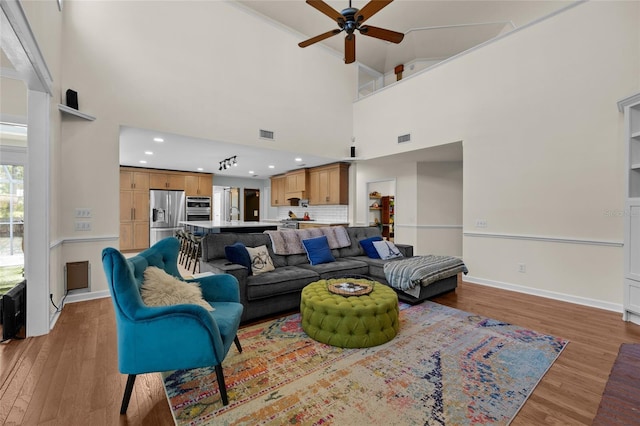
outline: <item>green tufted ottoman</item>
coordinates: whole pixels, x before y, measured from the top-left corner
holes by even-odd
[[[314,340],[334,346],[349,348],[360,348],[376,346],[392,340],[397,334],[399,330],[399,312],[397,295],[394,290],[383,284],[363,279],[343,278],[341,279],[321,280],[307,285],[302,291],[300,308],[302,329]],[[327,288],[328,284],[341,282],[362,282],[374,285],[373,291],[367,295],[346,297],[338,294],[331,293]]]

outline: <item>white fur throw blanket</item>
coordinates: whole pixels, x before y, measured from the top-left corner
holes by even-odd
[[[351,241],[345,228],[341,226],[335,226],[331,227],[324,227],[305,229],[296,229],[272,231],[263,231],[270,236],[274,253],[280,255],[303,254],[307,253],[302,243],[303,240],[317,237],[326,236],[330,248],[335,249],[343,247],[347,247],[351,245]]]

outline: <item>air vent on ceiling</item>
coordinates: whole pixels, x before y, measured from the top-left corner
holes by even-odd
[[[259,132],[259,136],[261,139],[274,140],[275,138],[274,132],[272,131],[271,131],[260,129]]]
[[[402,135],[398,136],[398,140],[397,138],[398,143],[403,143],[410,142],[411,140],[411,134],[404,134],[406,135]]]

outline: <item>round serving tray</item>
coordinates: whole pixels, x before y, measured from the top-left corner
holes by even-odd
[[[373,285],[368,283],[364,283],[344,281],[342,282],[339,281],[330,283],[327,287],[330,292],[336,294],[344,296],[356,296],[367,295],[373,291]]]

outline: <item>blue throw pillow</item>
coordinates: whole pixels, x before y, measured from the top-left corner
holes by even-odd
[[[311,265],[318,265],[318,264],[334,262],[335,260],[331,252],[326,235],[319,237],[302,240],[308,258]]]
[[[376,249],[373,244],[373,242],[378,241],[383,241],[383,238],[380,236],[376,236],[365,239],[358,241],[366,254],[369,258],[380,259],[380,257]]]
[[[233,263],[239,264],[248,268],[248,275],[252,275],[251,259],[245,245],[241,242],[237,242],[232,245],[225,246],[225,255],[228,260]]]

